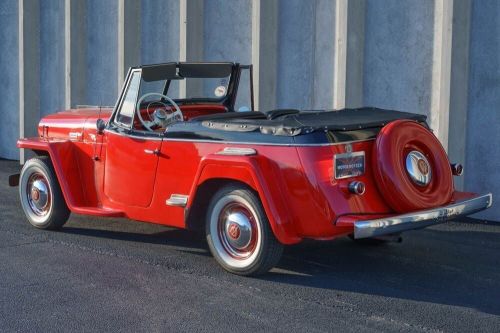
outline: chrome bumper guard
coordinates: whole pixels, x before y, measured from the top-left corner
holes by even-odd
[[[371,220],[365,220],[354,222],[354,238],[358,239],[374,237],[427,227],[428,226],[438,224],[483,210],[489,208],[492,204],[492,193],[487,194],[451,204],[447,206],[395,216]]]

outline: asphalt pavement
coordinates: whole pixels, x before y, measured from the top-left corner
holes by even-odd
[[[237,332],[276,331],[297,332],[354,331],[358,332],[391,331],[500,332],[500,224],[474,221],[454,222],[404,234],[402,244],[393,243],[381,246],[369,246],[357,244],[346,238],[325,242],[308,242],[286,248],[282,261],[269,274],[255,278],[240,277],[224,272],[210,255],[203,236],[186,231],[120,219],[108,219],[73,215],[61,231],[54,232],[37,230],[29,225],[20,207],[17,188],[7,187],[7,176],[19,170],[18,162],[0,160],[0,332],[98,331],[157,332],[231,331]]]

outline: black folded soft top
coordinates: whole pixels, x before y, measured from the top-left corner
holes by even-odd
[[[338,131],[347,131],[381,127],[392,121],[400,119],[407,119],[414,120],[418,122],[425,122],[427,116],[419,114],[369,107],[364,108],[323,111],[275,110],[264,113],[260,112],[232,112],[212,115],[195,118],[194,121],[201,121],[204,127],[226,131],[250,132],[255,131],[259,131],[264,134],[291,136],[309,133],[319,130]]]

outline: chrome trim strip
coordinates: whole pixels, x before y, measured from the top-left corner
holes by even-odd
[[[333,143],[314,143],[310,144],[290,143],[276,143],[254,142],[228,141],[217,140],[199,139],[185,139],[171,138],[165,137],[163,141],[182,142],[189,142],[212,143],[228,144],[247,145],[272,146],[278,146],[297,147],[308,146],[312,147],[323,146],[327,146],[344,145],[349,144],[376,140],[375,138],[359,140]]]
[[[166,205],[171,206],[181,207],[185,207],[188,201],[189,197],[188,195],[174,194],[172,194],[170,198],[166,200]]]
[[[216,154],[219,155],[243,156],[249,156],[256,155],[257,151],[256,150],[252,148],[232,147],[226,147],[222,150],[217,152]]]
[[[89,109],[87,108],[95,109],[99,108],[106,109],[113,109],[114,107],[114,106],[96,105],[85,105],[77,104],[76,107],[76,109]]]
[[[367,238],[417,229],[441,223],[460,217],[474,213],[491,207],[493,199],[491,193],[469,199],[446,206],[438,208],[400,215],[372,220],[365,220],[354,222],[354,238],[358,239],[363,238]]]
[[[160,141],[164,138],[160,137],[146,136],[139,136],[131,134],[120,133],[109,129],[105,129],[104,132],[107,133],[114,134],[120,136],[132,138],[136,139],[149,140]]]

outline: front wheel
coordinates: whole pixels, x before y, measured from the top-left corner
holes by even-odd
[[[230,185],[222,188],[215,194],[211,201],[207,212],[206,229],[206,236],[211,253],[220,265],[229,272],[240,275],[258,275],[266,272],[276,265],[281,257],[283,249],[283,245],[277,241],[271,229],[267,218],[259,198],[250,190],[242,186]]]
[[[37,157],[29,160],[25,163],[20,176],[19,191],[21,204],[26,216],[31,224],[40,229],[60,229],[66,222],[70,213],[63,196],[53,168],[50,159],[46,157]]]

